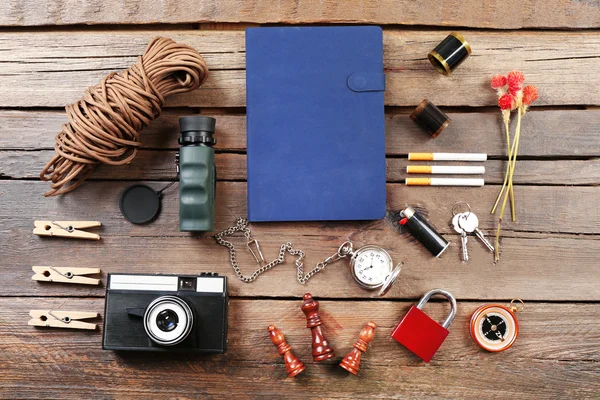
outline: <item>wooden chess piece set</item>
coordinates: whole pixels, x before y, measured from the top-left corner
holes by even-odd
[[[313,361],[318,362],[330,359],[335,357],[334,349],[330,345],[323,332],[322,326],[323,322],[319,314],[319,302],[313,298],[310,293],[306,293],[303,297],[303,301],[301,309],[305,315],[307,323],[307,328],[311,329],[312,339],[312,351]],[[283,356],[285,364],[286,371],[289,377],[293,377],[305,370],[305,366],[300,359],[293,354],[291,347],[285,340],[284,335],[274,325],[270,325],[267,329],[271,340],[278,350],[278,353]],[[366,352],[368,345],[374,336],[375,323],[369,322],[361,331],[358,339],[354,345],[352,351],[343,359],[339,365],[352,374],[357,375],[360,365],[362,352]]]

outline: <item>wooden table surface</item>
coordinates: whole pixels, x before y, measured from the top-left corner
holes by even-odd
[[[600,7],[596,1],[567,0],[411,1],[310,0],[292,1],[133,1],[1,0],[0,5],[0,143],[0,398],[353,398],[598,398],[600,394],[600,125]],[[244,29],[250,25],[335,24],[380,24],[384,30],[384,64],[387,77],[386,112],[388,207],[394,210],[411,203],[427,208],[430,220],[453,243],[447,253],[437,260],[408,236],[399,235],[385,221],[257,224],[251,226],[269,260],[284,240],[306,251],[310,266],[332,254],[342,241],[380,244],[405,265],[400,281],[383,300],[355,285],[344,262],[332,265],[303,286],[296,282],[294,263],[288,262],[247,285],[235,278],[226,251],[207,236],[192,237],[178,230],[178,186],[166,190],[160,219],[147,226],[132,225],[122,218],[117,203],[118,194],[133,182],[146,182],[157,188],[176,179],[173,161],[177,146],[178,116],[198,114],[217,116],[217,229],[224,229],[246,213],[245,72]],[[101,331],[36,329],[26,325],[31,308],[103,312],[105,288],[32,282],[31,265],[100,267],[104,281],[108,272],[192,274],[211,270],[230,277],[229,347],[226,355],[211,356],[119,354],[101,349]],[[63,107],[79,98],[84,90],[111,71],[127,69],[155,35],[163,35],[193,46],[205,57],[211,72],[206,84],[198,91],[169,98],[163,115],[142,133],[143,148],[130,166],[100,167],[83,187],[61,198],[43,198],[49,184],[39,181],[38,172],[53,153],[54,137],[66,121]],[[462,264],[459,258],[459,237],[448,226],[454,201],[467,200],[480,218],[480,226],[491,235],[496,225],[489,211],[502,182],[506,153],[501,118],[489,81],[492,75],[519,68],[540,91],[540,99],[523,121],[522,142],[516,172],[517,223],[507,223],[503,232],[501,261],[497,264],[481,244],[470,240],[471,261]],[[392,328],[424,292],[437,286],[451,291],[458,299],[458,316],[450,328],[450,335],[430,364],[425,364],[389,337]],[[485,188],[407,188],[402,184],[409,151],[487,152]],[[299,307],[305,291],[319,298],[327,335],[340,358],[349,352],[362,326],[371,319],[378,324],[374,341],[365,355],[357,378],[333,364],[322,365],[311,362],[310,335]],[[515,297],[524,299],[527,309],[518,315],[521,331],[514,347],[495,355],[480,350],[469,337],[468,320],[475,307],[490,302],[506,303]],[[34,219],[101,220],[101,242],[44,239],[31,234]],[[460,31],[473,47],[473,55],[449,78],[434,72],[425,55],[454,29]],[[445,109],[454,122],[437,140],[431,140],[407,116],[424,97]],[[266,334],[271,322],[280,327],[308,370],[296,379],[287,379],[282,361]],[[434,301],[426,308],[432,317],[442,319],[448,308],[444,302]],[[243,250],[238,257],[245,273],[255,268],[249,254]]]

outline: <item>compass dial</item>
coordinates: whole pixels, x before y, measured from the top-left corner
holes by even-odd
[[[507,349],[513,344],[517,337],[518,333],[518,323],[514,315],[511,310],[501,305],[493,304],[483,306],[477,309],[473,314],[471,318],[471,335],[477,344],[486,350],[493,352],[499,352]]]
[[[393,263],[391,258],[385,250],[377,246],[369,245],[361,248],[354,254],[351,263],[352,275],[359,284],[361,286],[368,289],[374,289],[382,286],[392,270]]]

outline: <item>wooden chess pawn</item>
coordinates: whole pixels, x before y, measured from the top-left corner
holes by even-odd
[[[313,299],[311,294],[307,293],[303,297],[303,302],[301,308],[306,317],[307,323],[307,328],[311,329],[312,336],[313,360],[317,362],[329,359],[335,356],[333,348],[329,344],[323,333],[321,325],[323,323],[318,313],[319,309],[319,303],[317,300]]]
[[[340,364],[341,367],[345,369],[352,374],[357,375],[359,368],[361,358],[361,354],[367,350],[368,345],[372,340],[374,336],[374,330],[376,327],[376,323],[370,322],[360,331],[359,338],[354,345],[354,347],[348,355],[344,358]]]
[[[271,340],[276,347],[277,345],[278,353],[283,356],[285,364],[286,371],[289,377],[293,377],[305,370],[305,366],[293,353],[290,345],[288,345],[283,334],[274,326],[274,325],[270,325],[268,328],[269,335]]]

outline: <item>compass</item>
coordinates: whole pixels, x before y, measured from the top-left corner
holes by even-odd
[[[517,338],[519,331],[519,326],[516,318],[515,313],[523,310],[524,306],[523,301],[516,299],[511,302],[509,307],[498,304],[492,304],[484,305],[475,310],[471,318],[470,325],[470,330],[472,338],[479,346],[488,351],[493,352],[501,352],[511,347]]]

